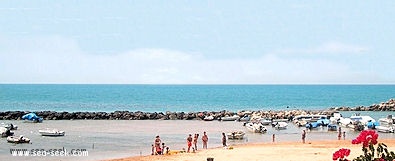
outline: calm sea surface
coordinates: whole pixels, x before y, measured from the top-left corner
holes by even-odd
[[[231,111],[246,110],[277,110],[296,109],[317,110],[331,107],[348,106],[353,107],[362,105],[367,106],[377,103],[383,102],[395,97],[395,86],[391,85],[10,85],[2,84],[0,88],[0,111],[20,110],[39,111],[45,110],[58,111],[102,111],[109,112],[120,110],[155,112],[176,111],[214,111],[227,110]],[[269,125],[267,134],[258,134],[250,133],[243,127],[241,122],[233,122],[186,120],[46,120],[42,123],[25,123],[20,120],[3,120],[2,122],[17,124],[20,128],[14,131],[16,135],[24,135],[32,140],[32,144],[13,144],[7,143],[5,138],[0,138],[0,160],[97,160],[130,156],[149,155],[151,150],[151,145],[156,135],[160,135],[164,143],[172,149],[178,149],[186,148],[185,140],[188,134],[208,132],[209,138],[209,147],[221,147],[221,133],[236,130],[246,131],[246,139],[237,141],[229,141],[229,145],[237,144],[267,142],[272,142],[272,134],[276,135],[276,142],[289,141],[300,141],[302,128],[297,127],[290,123],[287,130],[274,130]],[[32,149],[86,149],[89,153],[89,157],[12,157],[9,151],[13,148]],[[330,139],[337,140],[337,132],[328,132],[325,128],[307,132],[307,141],[314,140]],[[41,137],[37,130],[45,128],[55,128],[66,131],[66,137]],[[376,119],[395,113],[391,112],[360,112]],[[344,128],[348,140],[356,137],[358,133]],[[380,138],[393,138],[395,134],[388,134],[380,133]],[[354,112],[342,112],[343,116],[350,116]],[[199,140],[199,148],[201,145],[201,140]]]
[[[74,111],[100,111],[109,112],[120,110],[152,112],[181,111],[185,112],[198,111],[216,111],[227,110],[231,111],[246,110],[281,110],[287,107],[301,109],[327,109],[330,107],[346,106],[353,107],[362,105],[367,106],[377,103],[383,102],[395,97],[395,85],[40,85],[0,84],[0,111],[19,110],[39,111],[44,110],[73,112]]]

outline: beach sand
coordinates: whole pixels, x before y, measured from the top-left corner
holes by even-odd
[[[209,158],[214,158],[214,161],[245,160],[252,161],[267,161],[271,160],[292,161],[312,160],[319,161],[327,161],[332,160],[333,153],[341,148],[346,148],[351,150],[350,156],[346,157],[349,159],[353,159],[362,154],[362,145],[360,144],[355,145],[351,144],[351,140],[328,140],[324,141],[308,141],[304,144],[300,142],[291,142],[269,143],[254,143],[232,146],[234,149],[217,148],[201,150],[195,153],[181,153],[170,155],[163,155],[143,156],[124,158],[109,160],[110,161],[205,161]],[[388,150],[393,151],[395,150],[395,139],[379,139],[379,142],[384,143],[388,146]]]

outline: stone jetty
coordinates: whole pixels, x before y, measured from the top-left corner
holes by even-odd
[[[295,116],[303,114],[316,114],[327,115],[329,116],[333,113],[337,111],[395,111],[395,99],[390,99],[389,101],[378,104],[374,104],[370,106],[366,107],[361,106],[355,107],[337,107],[331,108],[327,110],[316,111],[308,110],[301,110],[263,111],[240,111],[236,112],[228,111],[219,111],[188,112],[150,112],[134,111],[136,112],[128,111],[100,112],[68,112],[46,111],[8,111],[0,112],[0,120],[20,120],[22,116],[28,113],[33,112],[45,120],[79,120],[83,119],[90,120],[203,120],[205,116],[213,115],[215,120],[220,120],[221,117],[237,115],[241,117],[248,115],[252,117],[262,117],[272,119],[287,119],[291,120]]]

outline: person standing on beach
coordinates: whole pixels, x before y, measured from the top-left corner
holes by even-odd
[[[193,140],[193,142],[195,150],[197,150],[197,143],[199,136],[199,134],[195,134]]]
[[[203,149],[207,149],[208,137],[205,131],[204,132],[202,138],[203,145]]]
[[[226,147],[227,146],[226,141],[226,137],[225,133],[222,133],[222,141],[223,147]]]
[[[302,142],[305,143],[306,133],[305,129],[304,131],[303,129],[302,136]]]
[[[340,140],[342,135],[341,127],[339,127],[338,132],[338,140]]]
[[[155,141],[154,142],[155,148],[155,152],[156,156],[158,153],[160,155],[162,151],[160,145],[161,147],[161,140],[159,136],[160,135],[157,135]]]
[[[192,136],[190,133],[187,139],[187,144],[188,148],[187,151],[189,154],[190,151],[190,147],[191,149],[193,138],[192,140]]]

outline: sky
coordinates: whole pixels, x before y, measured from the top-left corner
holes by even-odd
[[[395,84],[395,1],[388,0],[380,1],[344,1],[340,0],[328,1],[286,0],[282,1],[250,0],[244,1],[222,0],[173,1],[157,0],[138,0],[134,1],[118,0],[34,0],[1,0],[0,8],[0,83],[101,84]]]

